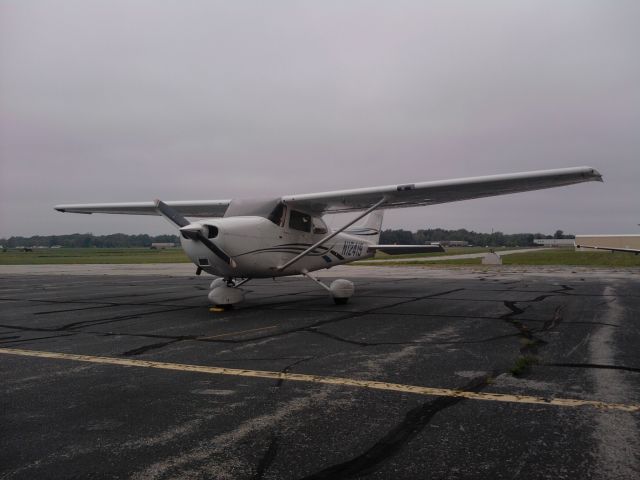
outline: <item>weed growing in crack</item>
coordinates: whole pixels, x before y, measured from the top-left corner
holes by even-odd
[[[540,363],[537,357],[529,355],[519,356],[514,365],[510,370],[511,374],[514,376],[519,376],[524,374],[529,371],[531,366]]]

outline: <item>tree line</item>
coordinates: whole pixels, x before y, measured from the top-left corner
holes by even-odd
[[[527,233],[505,234],[501,232],[481,233],[464,229],[450,230],[438,228],[432,229],[425,229],[414,232],[401,229],[396,230],[390,229],[384,230],[381,235],[380,244],[394,244],[421,245],[433,242],[454,241],[467,241],[470,245],[483,246],[534,246],[534,239],[570,239],[575,237],[572,235],[565,235],[562,230],[558,230],[552,235],[547,235],[539,233]]]
[[[485,246],[533,246],[533,239],[574,238],[574,235],[565,235],[562,230],[557,230],[552,236],[539,233],[527,233],[505,234],[501,232],[481,233],[464,229],[450,230],[436,228],[434,229],[424,229],[413,232],[401,229],[389,229],[382,231],[380,243],[385,244],[397,244],[420,245],[433,242],[450,241],[465,241],[472,245]],[[66,235],[40,235],[28,237],[14,236],[7,238],[0,238],[0,244],[6,248],[27,247],[47,247],[60,246],[70,248],[87,248],[91,247],[106,248],[150,247],[152,243],[179,243],[179,236],[169,234],[153,236],[145,234],[128,235],[120,233],[107,235],[96,236],[90,233],[81,234],[77,233]]]
[[[76,233],[65,235],[38,235],[29,237],[15,236],[8,238],[0,238],[0,244],[6,248],[27,247],[50,247],[59,246],[69,248],[88,248],[90,247],[107,248],[150,247],[152,243],[179,243],[179,238],[175,235],[162,235],[152,236],[145,234],[140,234],[130,235],[119,233],[114,234],[97,236],[90,233]]]

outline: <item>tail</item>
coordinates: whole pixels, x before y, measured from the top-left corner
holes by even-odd
[[[363,237],[364,240],[375,244],[379,242],[383,220],[384,210],[376,210],[368,215],[361,224],[351,227],[345,231],[346,233],[357,236]]]

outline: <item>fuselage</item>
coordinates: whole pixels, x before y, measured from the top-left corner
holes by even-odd
[[[285,263],[331,233],[321,218],[295,212],[290,212],[278,223],[263,217],[253,216],[243,216],[205,219],[193,222],[192,226],[200,226],[205,235],[236,262],[235,268],[223,261],[200,242],[181,236],[182,247],[194,264],[203,270],[214,275],[223,277],[262,278],[299,274],[303,271],[315,271],[373,256],[368,247],[372,242],[355,235],[343,232],[321,245],[286,269],[281,270],[277,268]],[[292,218],[295,213],[301,214],[300,218]]]

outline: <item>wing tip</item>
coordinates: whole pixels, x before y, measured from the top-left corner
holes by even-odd
[[[584,167],[587,171],[586,170],[585,177],[587,178],[591,181],[595,181],[604,182],[602,174],[596,169],[592,167]]]

